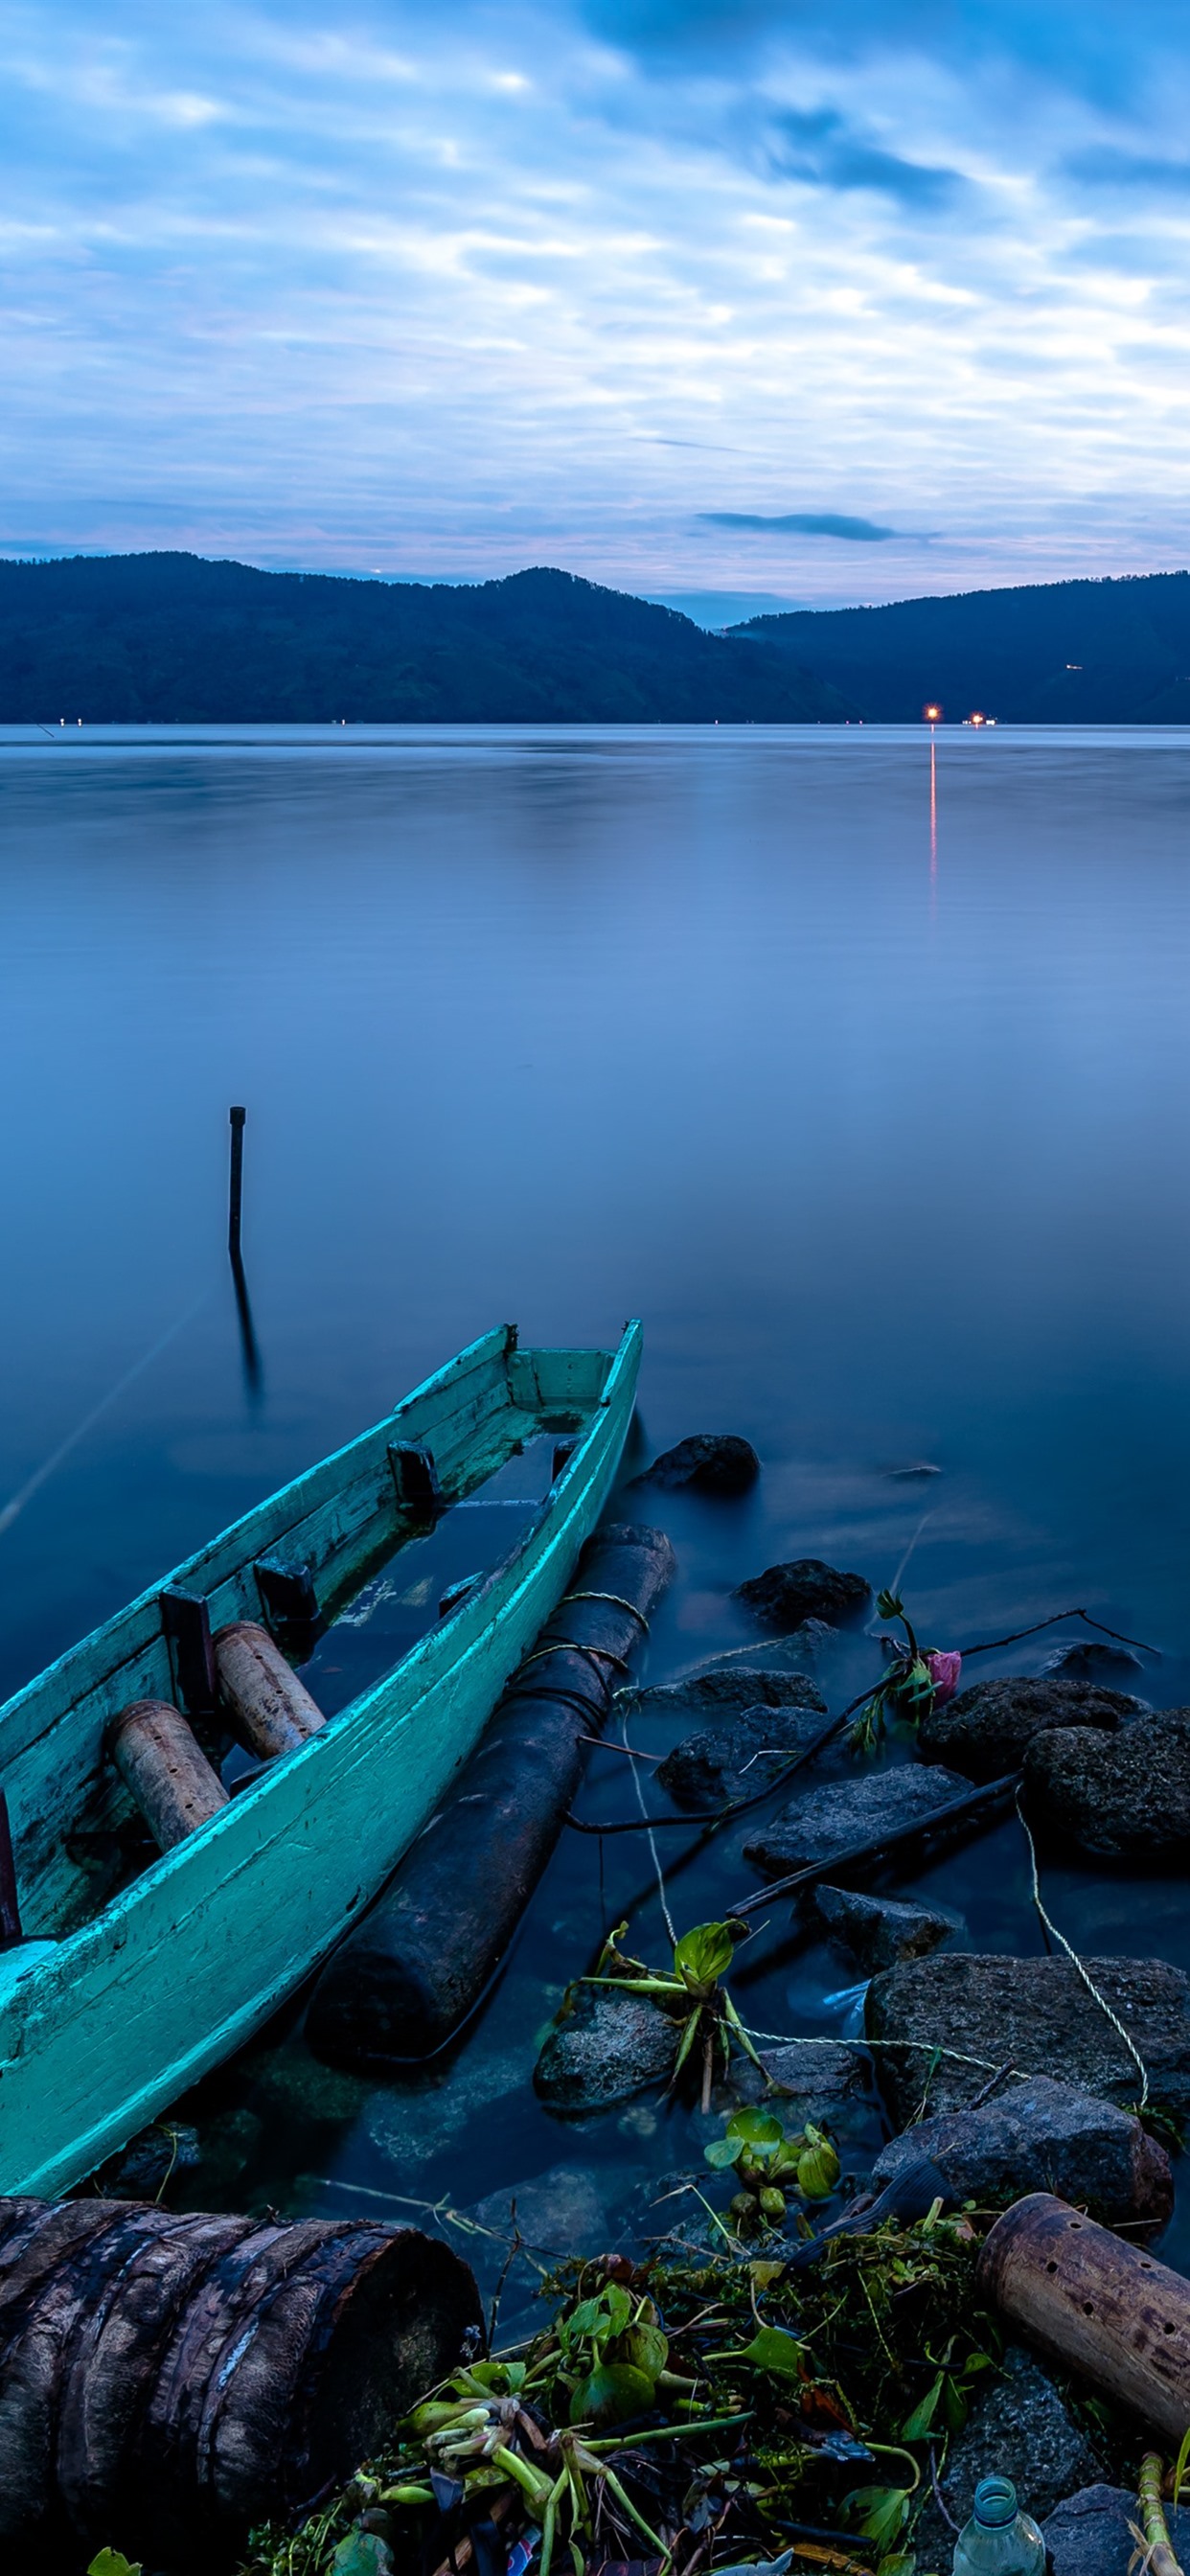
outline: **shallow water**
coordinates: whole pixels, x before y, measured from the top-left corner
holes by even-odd
[[[729,1506],[641,1492],[626,1499],[671,1530],[681,1577],[655,1623],[647,1676],[658,1681],[750,1635],[729,1587],[776,1558],[811,1553],[905,1585],[926,1633],[946,1645],[1006,1631],[1073,1601],[1163,1651],[1146,1691],[1161,1705],[1190,1699],[1187,1616],[1190,1221],[1187,1199],[1190,734],[944,732],[932,800],[928,740],[882,730],[363,731],[0,734],[1,1040],[9,1114],[0,1143],[9,1243],[0,1289],[7,1392],[0,1428],[0,1684],[7,1690],[257,1498],[372,1419],[449,1352],[506,1315],[531,1339],[613,1341],[627,1312],[645,1317],[642,1442],[655,1448],[700,1427],[746,1433],[765,1460],[756,1494]],[[294,2027],[218,2082],[220,2160],[198,2177],[210,2199],[395,2212],[396,2195],[463,2206],[569,2160],[590,2168],[613,2211],[641,2178],[685,2162],[699,2135],[647,2098],[576,2132],[536,2106],[526,2078],[561,1989],[634,1896],[634,1947],[664,1953],[655,1891],[637,1837],[600,1844],[566,1836],[490,2002],[452,2057],[409,2081],[364,2085],[314,2069]],[[1046,1902],[1079,1946],[1190,1959],[1190,1900],[1180,1877],[1136,1886],[1053,1865]],[[1020,1828],[1008,1824],[911,1881],[962,1907],[974,1947],[1040,1948]],[[739,1984],[756,2028],[839,2032],[855,2009],[838,1952],[789,1943],[779,1909]],[[225,1260],[226,1108],[248,1103],[244,1247],[262,1374],[246,1374]],[[737,1838],[673,1882],[678,1921],[701,1919],[747,1887]],[[407,1559],[385,1610],[398,1643],[435,1612],[441,1566]],[[630,1813],[629,1765],[609,1749],[592,1757],[588,1812]],[[463,1570],[490,1514],[442,1536],[446,1580]],[[822,1677],[833,1703],[868,1670],[861,1640]],[[1044,1639],[980,1668],[1036,1670]]]

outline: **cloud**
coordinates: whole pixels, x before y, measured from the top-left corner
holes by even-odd
[[[1190,160],[1146,155],[1108,146],[1101,146],[1068,156],[1065,165],[1067,174],[1089,188],[1185,195],[1190,191]]]
[[[722,527],[833,538],[855,543],[881,543],[906,533],[861,518],[831,513],[792,513],[772,515],[723,511],[699,513],[702,523]]]
[[[950,202],[965,184],[959,172],[944,166],[932,166],[886,151],[849,125],[842,113],[832,106],[809,111],[786,109],[771,118],[764,140],[764,156],[773,175],[839,191],[871,191],[889,196],[908,207],[933,208]]]

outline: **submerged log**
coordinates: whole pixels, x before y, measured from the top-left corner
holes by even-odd
[[[465,2020],[503,1957],[525,1905],[552,1851],[581,1774],[587,1737],[598,1732],[675,1566],[669,1540],[658,1530],[617,1524],[597,1532],[585,1546],[573,1584],[515,1675],[459,1783],[409,1850],[375,1905],[332,1955],[316,1985],[306,2023],[310,2045],[332,2064],[363,2066],[422,2059],[440,2048]]]
[[[1012,2205],[990,2230],[981,2255],[978,2278],[981,2293],[1032,2343],[1132,2411],[1176,2449],[1190,2423],[1190,2281],[1050,2194],[1034,2193]]]
[[[269,1634],[256,1623],[244,1621],[225,1626],[213,1639],[215,1663],[221,1694],[244,1746],[268,1761],[294,1749],[324,1726],[325,1718]]]
[[[228,1802],[228,1793],[202,1751],[184,1715],[169,1703],[149,1698],[126,1706],[109,1724],[107,1741],[112,1757],[160,1848],[165,1852],[185,1838]]]
[[[27,2201],[0,2203],[0,2542],[36,2547],[38,2566],[106,2542],[177,2570],[210,2564],[210,2553],[236,2551],[254,2520],[298,2510],[328,2482],[348,2476],[411,2402],[453,2366],[481,2318],[474,2281],[466,2265],[445,2245],[416,2231],[320,2220],[289,2225],[95,2200],[48,2206]]]

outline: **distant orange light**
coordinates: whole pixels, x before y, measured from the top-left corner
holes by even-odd
[[[923,720],[933,723],[941,720],[943,712],[941,705],[934,703],[927,703],[922,710]]]
[[[982,712],[975,711],[964,721],[969,725],[976,728],[980,728],[984,726],[987,720]]]

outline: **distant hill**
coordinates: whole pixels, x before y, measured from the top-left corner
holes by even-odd
[[[988,590],[944,598],[922,598],[880,607],[767,615],[731,631],[784,650],[852,700],[868,721],[920,721],[923,704],[937,699],[951,721],[978,711],[1012,723],[1190,723],[1190,572],[1168,574]]]
[[[61,715],[93,722],[544,721],[835,721],[854,712],[848,702],[797,665],[782,637],[781,649],[711,636],[679,614],[555,570],[539,569],[471,587],[419,586],[323,576],[266,573],[237,563],[164,552],[0,565],[0,722],[56,722]]]

